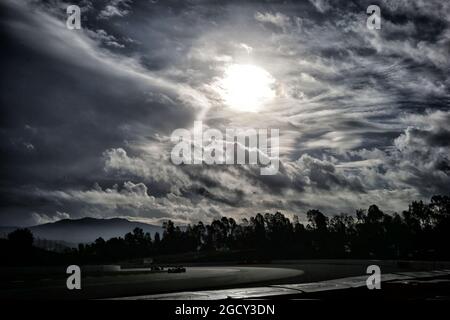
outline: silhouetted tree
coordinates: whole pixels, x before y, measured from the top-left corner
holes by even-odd
[[[307,218],[310,224],[311,229],[324,232],[325,231],[327,231],[328,223],[328,217],[326,217],[323,213],[318,210],[313,209],[315,210],[309,210],[307,213]]]
[[[14,246],[19,249],[28,249],[32,247],[34,241],[34,237],[32,233],[29,229],[23,228],[25,229],[18,229],[8,234],[8,239],[11,243]]]
[[[223,257],[234,252],[243,252],[242,258],[246,260],[278,258],[347,258],[434,259],[450,259],[450,196],[432,196],[430,203],[414,200],[402,214],[386,214],[377,205],[371,205],[367,210],[359,209],[354,216],[343,213],[329,217],[318,210],[310,210],[306,212],[307,225],[300,222],[296,215],[292,222],[280,212],[257,214],[253,217],[243,219],[241,224],[231,218],[223,217],[213,220],[209,225],[202,222],[181,228],[169,220],[163,223],[163,236],[156,232],[153,241],[150,234],[137,227],[122,237],[112,238],[106,241],[102,237],[89,244],[80,244],[77,249],[69,250],[62,254],[57,255],[62,263],[77,261],[81,263],[97,263],[189,252],[200,253],[217,257],[217,252]],[[18,229],[8,235],[8,239],[0,240],[0,248],[9,264],[31,264],[33,259],[42,263],[46,261],[57,261],[56,256],[49,256],[33,247],[33,235],[28,229]]]

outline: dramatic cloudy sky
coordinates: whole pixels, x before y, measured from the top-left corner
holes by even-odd
[[[205,221],[224,215],[240,218],[258,212],[279,210],[288,215],[296,214],[303,218],[307,209],[318,208],[329,214],[348,212],[375,203],[388,212],[404,210],[411,199],[428,199],[431,195],[448,193],[450,185],[450,1],[378,1],[382,16],[382,30],[368,30],[366,9],[373,1],[332,1],[325,0],[295,1],[232,1],[172,0],[46,1],[2,0],[0,6],[1,60],[0,175],[0,225],[30,225],[65,218],[121,216],[156,223],[169,218],[181,223]],[[191,128],[196,119],[213,128],[280,128],[280,172],[275,176],[261,176],[258,168],[249,166],[175,166],[170,162],[171,134],[175,128]],[[217,87],[233,65],[253,65],[266,71],[273,80],[271,89],[275,96],[256,112],[242,112],[227,106]],[[65,9],[71,3],[82,7],[82,30],[67,30]]]

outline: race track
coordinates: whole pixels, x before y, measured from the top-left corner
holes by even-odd
[[[186,273],[174,273],[160,272],[156,273],[144,272],[135,274],[128,271],[112,275],[96,276],[86,276],[82,278],[82,289],[70,291],[65,288],[65,278],[52,279],[46,278],[29,281],[16,281],[6,286],[7,290],[0,290],[0,297],[10,297],[39,299],[43,297],[60,298],[102,298],[131,295],[146,294],[200,289],[229,287],[274,281],[301,276],[303,272],[297,269],[270,267],[218,267],[188,267]]]
[[[348,277],[365,275],[367,266],[371,264],[380,264],[383,273],[402,271],[393,261],[346,260],[300,260],[296,261],[279,261],[264,265],[253,265],[189,266],[186,273],[150,272],[146,269],[125,270],[107,274],[90,275],[86,273],[82,274],[82,290],[67,290],[66,285],[66,274],[60,272],[56,274],[38,275],[31,277],[16,276],[11,278],[4,277],[0,287],[0,298],[45,299],[51,298],[62,299],[96,299],[122,297],[200,290],[231,289],[260,286],[305,283]]]

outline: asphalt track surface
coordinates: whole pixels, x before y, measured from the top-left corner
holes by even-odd
[[[297,262],[293,261],[273,264],[253,266],[197,266],[187,267],[186,273],[148,272],[142,269],[95,276],[82,275],[82,290],[67,290],[65,275],[56,276],[52,275],[29,278],[13,277],[2,281],[2,285],[0,289],[0,298],[27,299],[95,299],[121,297],[195,290],[242,288],[251,286],[313,282],[352,276],[365,275],[367,266],[375,262],[347,262],[331,261],[323,262]],[[391,265],[382,266],[382,272],[391,272],[402,271],[398,267]]]

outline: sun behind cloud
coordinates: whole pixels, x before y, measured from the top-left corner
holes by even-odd
[[[226,68],[223,77],[219,83],[221,97],[227,106],[235,110],[243,112],[258,112],[267,103],[275,97],[275,91],[273,88],[275,81],[271,74],[264,69],[258,66],[247,64],[233,64]]]

